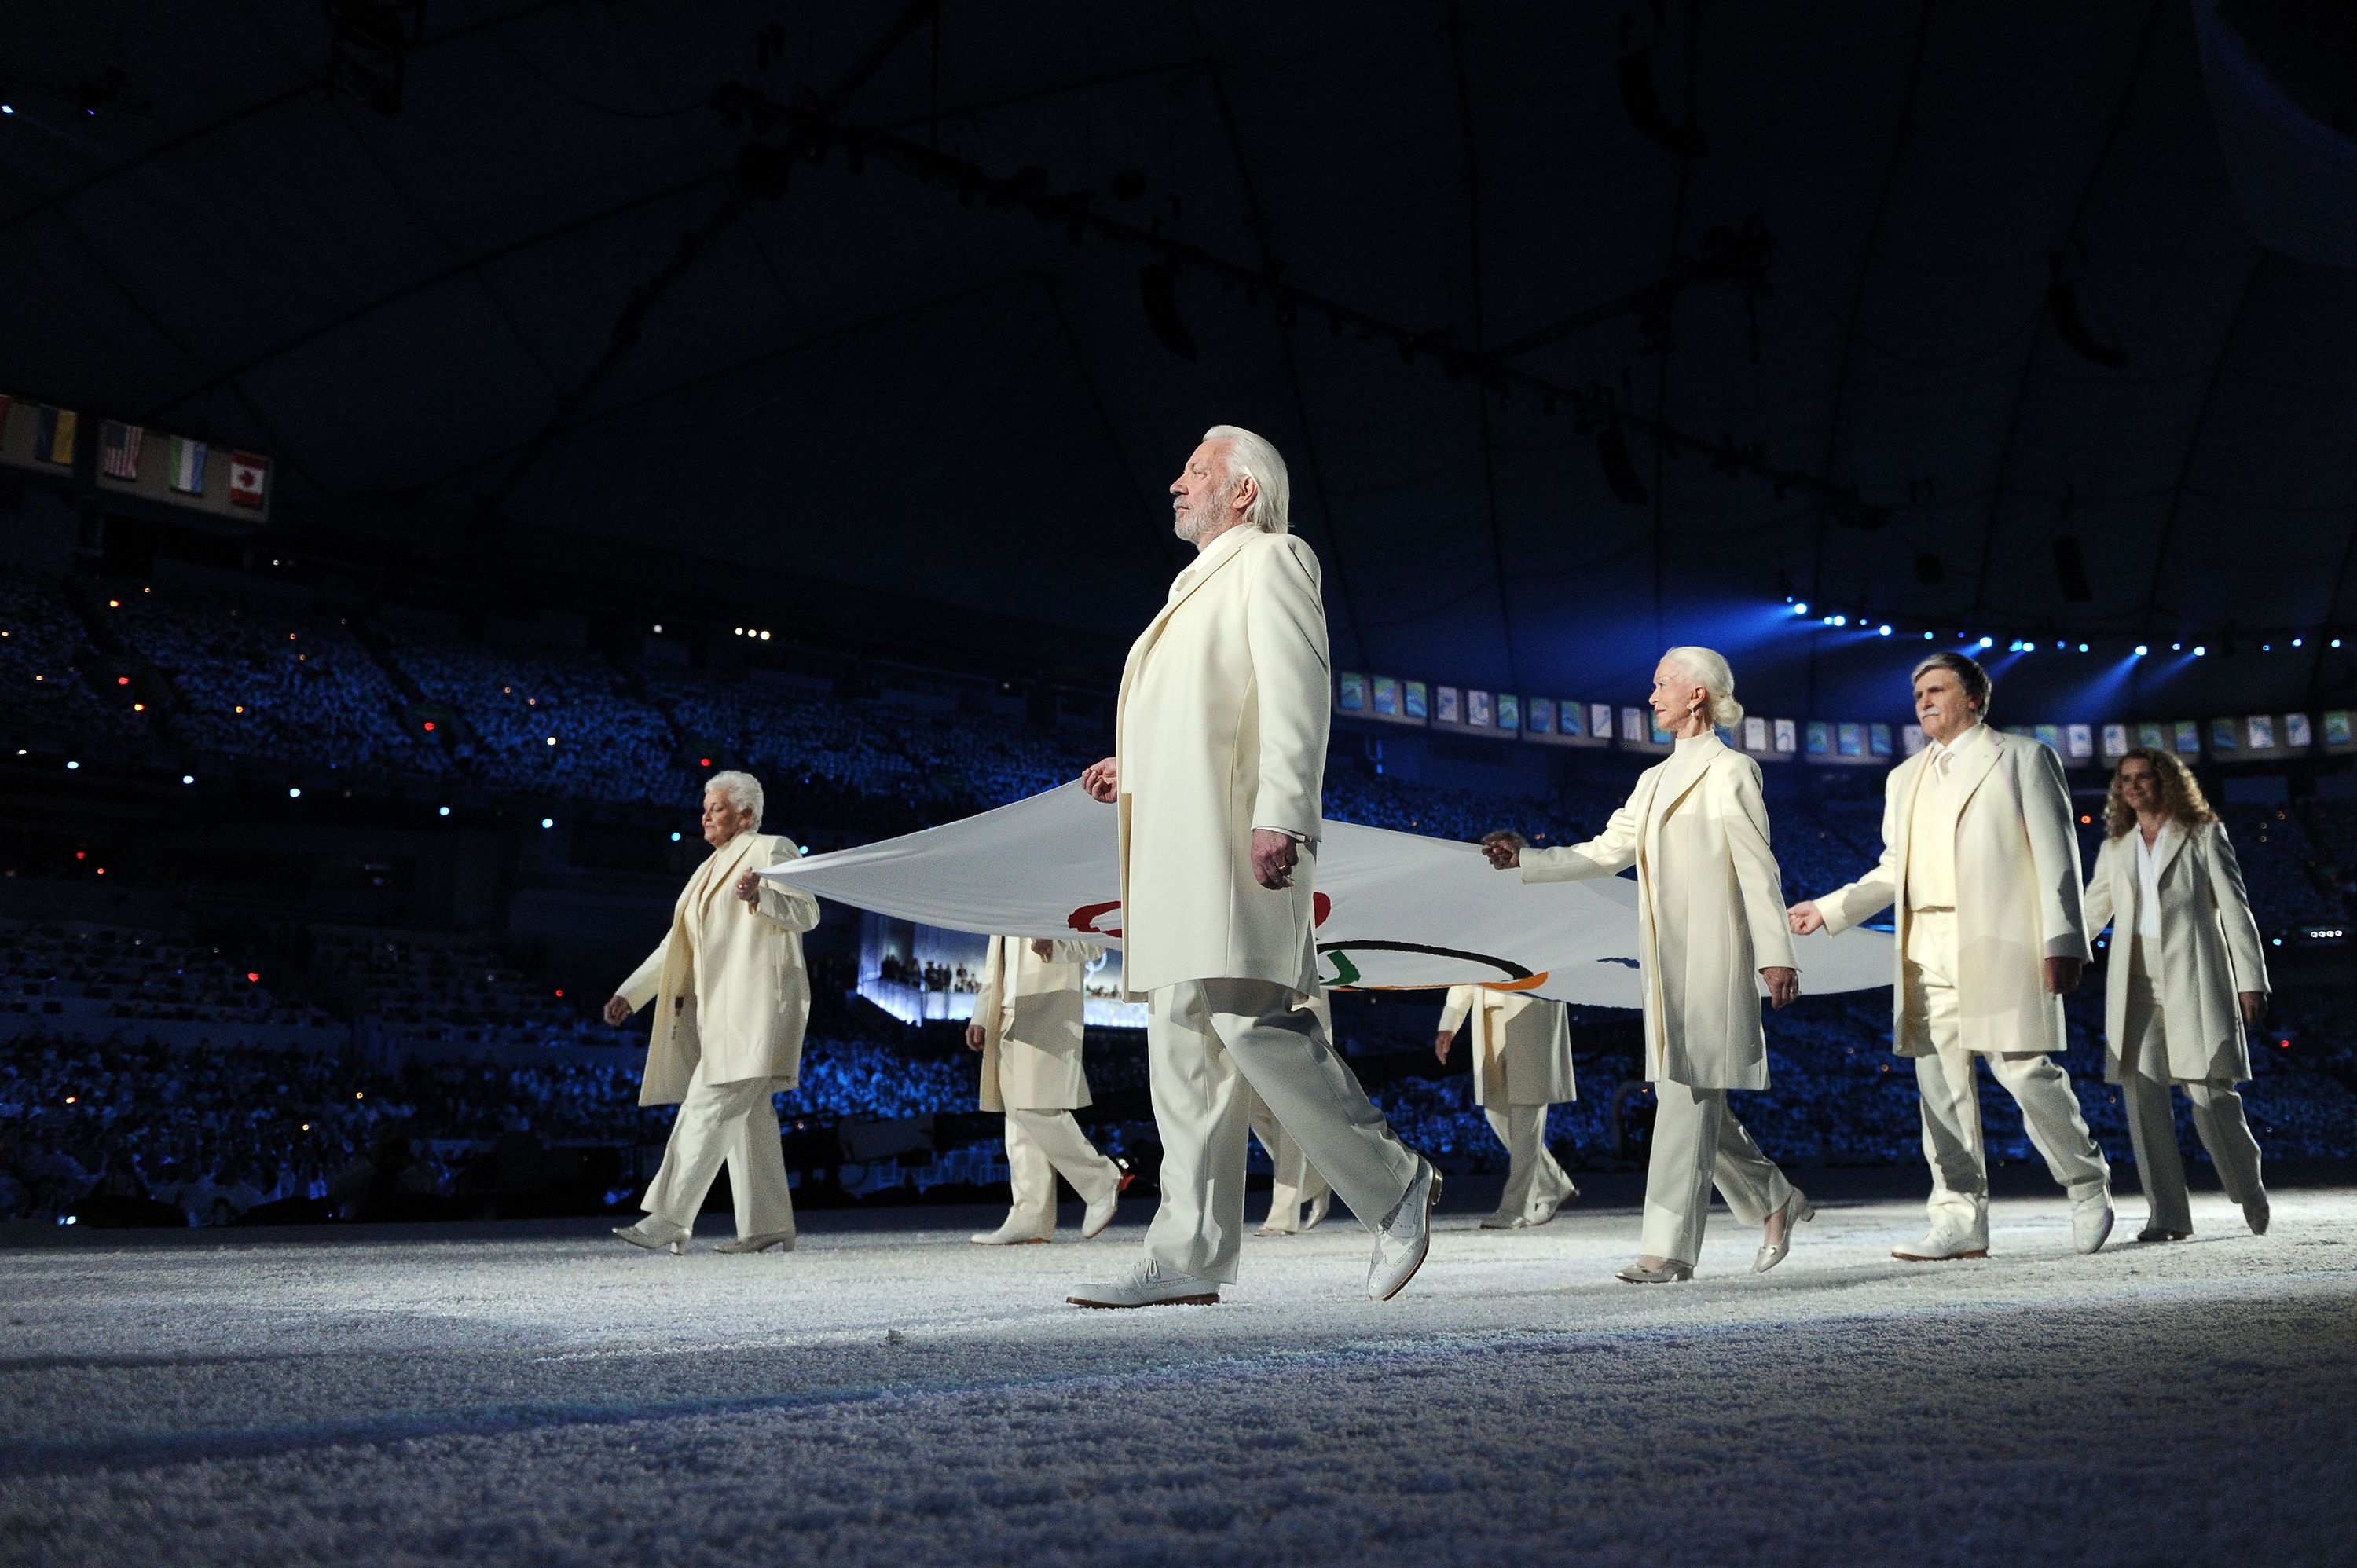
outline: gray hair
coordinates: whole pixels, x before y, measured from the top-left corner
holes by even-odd
[[[1915,666],[1910,675],[1910,687],[1928,671],[1935,669],[1946,670],[1956,676],[1967,698],[1975,706],[1981,721],[1987,721],[1993,693],[1993,680],[1978,661],[1963,653],[1943,650],[1927,656]]]
[[[1275,447],[1262,435],[1238,426],[1219,424],[1205,431],[1202,441],[1227,443],[1224,461],[1231,486],[1246,476],[1254,480],[1258,493],[1242,520],[1274,534],[1289,532],[1290,480],[1287,467]]]
[[[743,771],[726,770],[713,775],[705,784],[705,794],[720,793],[738,809],[749,811],[752,815],[752,828],[757,831],[760,827],[765,803],[764,789],[753,776]]]
[[[1707,717],[1716,727],[1732,730],[1740,725],[1746,710],[1734,697],[1735,680],[1726,659],[1714,650],[1689,645],[1672,648],[1663,656],[1663,660],[1677,666],[1706,692]]]

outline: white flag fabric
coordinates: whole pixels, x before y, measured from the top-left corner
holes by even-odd
[[[1321,978],[1336,988],[1431,988],[1470,983],[1523,991],[1567,1004],[1639,1008],[1637,887],[1626,877],[1524,885],[1516,875],[1493,871],[1477,845],[1329,821],[1317,856],[1315,905]],[[1092,800],[1075,782],[974,817],[864,846],[813,856],[761,873],[810,893],[884,915],[945,929],[1029,938],[1088,937],[1119,946],[1120,909],[1114,808]],[[1859,928],[1835,939],[1821,935],[1794,941],[1804,994],[1846,992],[1891,983],[1890,936]]]

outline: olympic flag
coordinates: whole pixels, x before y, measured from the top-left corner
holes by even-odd
[[[1334,988],[1420,989],[1474,983],[1591,1006],[1640,1007],[1636,885],[1625,878],[1525,885],[1514,875],[1492,871],[1477,845],[1329,821],[1317,856],[1315,879],[1320,976]],[[899,918],[952,929],[1031,938],[1090,937],[1119,946],[1120,916],[1114,808],[1091,800],[1075,782],[974,817],[864,846],[813,856],[761,873],[821,897]],[[1890,984],[1892,962],[1888,934],[1864,929],[1794,940],[1804,994],[1846,992]]]

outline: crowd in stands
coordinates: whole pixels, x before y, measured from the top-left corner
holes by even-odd
[[[0,944],[7,953],[0,975],[0,1015],[41,1016],[63,1012],[68,1003],[103,1004],[103,1015],[111,1020],[233,1025],[324,1026],[333,1021],[323,1008],[283,1004],[261,981],[259,971],[242,971],[217,948],[175,941],[141,930],[58,922],[0,921]]]
[[[980,990],[980,977],[965,964],[952,966],[931,961],[920,964],[902,960],[888,951],[879,960],[877,977],[884,981],[928,991],[948,993],[969,993]]]
[[[142,699],[97,670],[102,659],[63,586],[31,575],[0,573],[0,708],[14,721],[55,735],[89,738],[137,739],[149,733],[143,713],[133,706]]]

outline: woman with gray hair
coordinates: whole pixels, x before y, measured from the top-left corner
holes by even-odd
[[[705,786],[702,836],[713,849],[679,897],[663,939],[608,1003],[603,1015],[615,1026],[652,1001],[655,1012],[639,1102],[679,1105],[661,1166],[641,1200],[647,1218],[613,1234],[638,1247],[683,1253],[707,1191],[724,1162],[729,1168],[737,1236],[718,1251],[747,1253],[794,1246],[795,1224],[772,1093],[795,1088],[811,997],[799,934],[816,927],[820,913],[814,897],[758,875],[761,869],[796,860],[802,852],[789,838],[759,832],[764,802],[760,784],[747,773],[717,773]]]
[[[1770,850],[1759,764],[1721,742],[1714,728],[1739,726],[1743,714],[1726,660],[1711,650],[1680,646],[1662,656],[1650,697],[1658,727],[1677,736],[1673,756],[1646,772],[1600,835],[1580,845],[1525,851],[1502,835],[1484,843],[1492,865],[1521,868],[1524,882],[1610,876],[1635,865],[1639,888],[1640,965],[1644,985],[1644,1076],[1653,1083],[1657,1101],[1639,1260],[1617,1276],[1632,1284],[1691,1280],[1699,1254],[1714,1181],[1739,1222],[1765,1229],[1752,1270],[1764,1273],[1788,1255],[1792,1225],[1813,1217],[1808,1200],[1761,1152],[1727,1106],[1727,1091],[1769,1087],[1760,991],[1781,1009],[1800,994],[1778,868]]]

